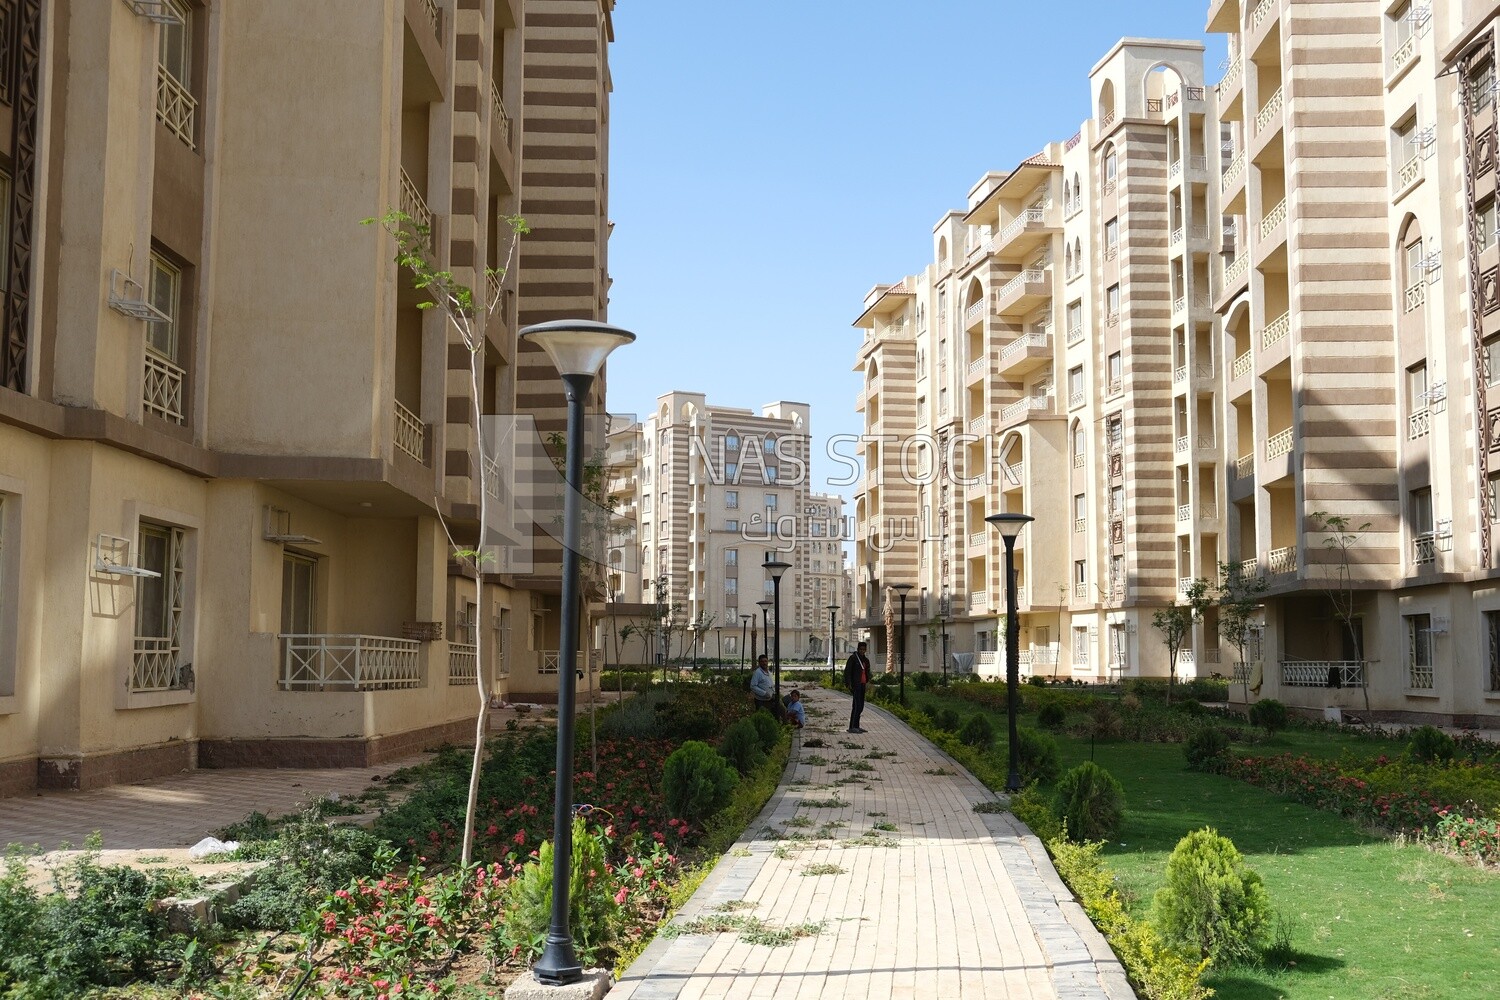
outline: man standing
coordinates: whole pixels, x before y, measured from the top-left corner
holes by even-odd
[[[774,692],[774,681],[767,667],[767,658],[764,654],[757,658],[756,666],[750,677],[749,687],[758,708],[776,713],[773,708]]]
[[[867,655],[868,642],[861,641],[846,662],[844,670],[844,680],[853,697],[848,733],[862,733],[866,732],[859,725],[870,674],[870,667]]]

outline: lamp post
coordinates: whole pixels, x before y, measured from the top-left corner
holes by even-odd
[[[723,654],[722,643],[722,637],[723,625],[715,625],[714,630],[716,635],[717,653],[718,664],[716,669],[722,669]]]
[[[836,624],[839,607],[838,603],[831,603],[825,607],[830,613],[829,659],[828,660],[830,672],[830,688],[837,685],[836,669]]]
[[[698,622],[695,620],[688,623],[687,627],[692,636],[691,649],[691,662],[692,668],[696,673],[697,667]]]
[[[764,599],[756,603],[761,610],[761,627],[763,640],[766,644],[764,648],[768,657],[771,649],[771,640],[770,629],[768,620],[769,612],[773,605],[773,601]]]
[[[572,669],[579,645],[581,509],[584,455],[584,402],[607,358],[615,348],[634,342],[635,334],[597,321],[559,320],[530,326],[519,332],[520,339],[541,348],[553,362],[563,382],[567,402],[565,480],[558,685],[558,719],[553,841],[554,845],[553,898],[549,925],[543,953],[532,969],[539,982],[551,985],[567,985],[582,980],[583,971],[575,951],[569,920],[573,762],[576,683]]]
[[[943,687],[948,687],[948,634],[946,628],[947,624],[948,604],[949,597],[945,587],[939,599],[939,620],[942,636]]]
[[[1006,644],[1008,739],[1008,773],[1006,787],[1008,793],[1021,791],[1018,764],[1017,720],[1019,677],[1019,630],[1014,551],[1017,538],[1026,525],[1033,520],[1032,516],[1016,512],[989,515],[985,520],[1000,532],[1005,546],[1007,609]]]
[[[763,569],[770,573],[773,581],[773,591],[775,614],[775,629],[773,662],[774,668],[775,697],[779,705],[781,699],[780,682],[781,659],[780,652],[781,629],[779,587],[782,576],[787,569],[791,568],[791,564],[780,560],[771,560],[767,552],[767,558],[763,565]]]
[[[743,614],[739,616],[742,623],[742,633],[740,647],[741,666],[744,670],[746,663],[746,655],[748,651],[746,643],[749,628],[754,616],[749,614]]]
[[[904,707],[906,703],[904,689],[904,676],[905,672],[907,639],[905,630],[906,624],[906,602],[908,593],[914,585],[905,583],[891,585],[891,589],[897,592],[900,597],[900,627],[898,632],[899,652],[899,680],[900,702]]]

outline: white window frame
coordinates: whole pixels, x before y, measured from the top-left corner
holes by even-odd
[[[199,556],[203,521],[195,513],[133,501],[125,503],[125,536],[133,540],[132,557],[136,559],[142,521],[182,530],[182,558],[181,597],[176,644],[178,663],[192,666],[194,676],[202,676],[204,671],[196,656],[196,641],[198,624]],[[110,586],[129,588],[130,598],[121,593],[116,597],[122,605],[129,601],[129,626],[116,629],[116,648],[117,678],[115,708],[123,710],[150,708],[191,703],[196,700],[195,690],[134,691],[131,685],[135,659],[135,582],[131,577],[103,577]],[[272,669],[279,671],[279,662]]]

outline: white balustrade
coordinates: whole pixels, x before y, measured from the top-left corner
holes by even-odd
[[[422,421],[408,408],[397,399],[393,403],[395,419],[394,428],[395,446],[418,461],[423,461],[425,457],[425,427]]]
[[[1289,427],[1283,430],[1271,435],[1266,439],[1265,446],[1266,457],[1268,461],[1291,453],[1293,449],[1293,429]]]
[[[1297,551],[1295,545],[1273,549],[1267,554],[1267,562],[1268,572],[1272,574],[1284,574],[1296,572],[1297,566]]]
[[[1279,87],[1264,104],[1256,116],[1256,129],[1257,133],[1264,131],[1276,117],[1280,115],[1283,105],[1283,99],[1284,89]]]
[[[1423,159],[1419,153],[1409,159],[1398,169],[1397,182],[1397,192],[1403,192],[1421,178],[1423,167]]]
[[[1290,687],[1326,688],[1331,686],[1344,687],[1363,687],[1365,666],[1364,661],[1348,660],[1282,660],[1280,664],[1282,686]]]
[[[1238,154],[1226,165],[1221,176],[1221,190],[1227,190],[1231,184],[1240,174],[1244,169],[1246,157],[1244,150],[1240,150]]]
[[[1286,220],[1287,214],[1287,202],[1285,197],[1276,205],[1260,220],[1260,234],[1262,239],[1268,239],[1275,228]]]
[[[1408,420],[1409,439],[1416,439],[1426,436],[1430,431],[1431,420],[1429,408],[1425,406],[1410,413]]]
[[[195,132],[196,100],[185,86],[164,67],[158,65],[157,72],[156,115],[160,122],[191,149],[196,149]]]
[[[433,217],[425,199],[403,166],[400,171],[400,211],[411,219],[413,223],[427,231],[430,243],[430,233]]]
[[[1237,379],[1241,378],[1249,374],[1253,369],[1253,359],[1252,352],[1248,350],[1234,359],[1232,369],[1232,378]]]
[[[478,675],[478,663],[477,646],[473,644],[450,642],[448,646],[448,682],[450,686],[473,685],[477,683]]]
[[[1254,473],[1254,453],[1237,457],[1235,461],[1235,467],[1236,477],[1242,479],[1247,479],[1252,477]]]
[[[1289,313],[1284,313],[1270,322],[1262,331],[1262,348],[1268,348],[1277,343],[1288,335],[1290,330],[1290,320]]]
[[[280,638],[283,644],[283,667],[279,684],[284,689],[319,689],[376,690],[422,686],[418,641],[360,634],[281,634]]]
[[[1411,312],[1423,306],[1426,300],[1426,281],[1419,277],[1414,283],[1406,287],[1404,294],[1405,312]]]
[[[145,353],[142,399],[144,411],[178,425],[185,424],[184,388],[185,370],[149,349]]]

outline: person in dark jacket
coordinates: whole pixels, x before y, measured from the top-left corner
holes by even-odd
[[[846,662],[844,670],[844,680],[853,697],[848,733],[862,733],[866,732],[860,726],[860,719],[865,700],[866,691],[870,678],[870,666],[867,654],[868,642],[859,642],[855,651]]]

